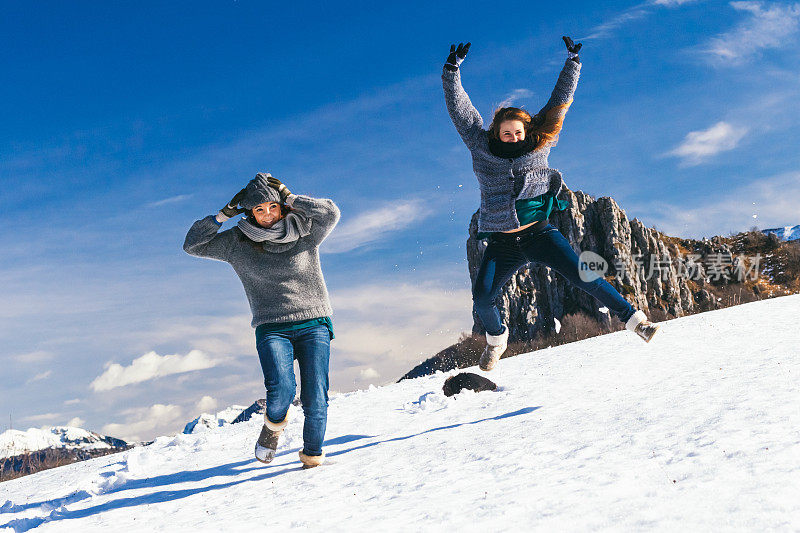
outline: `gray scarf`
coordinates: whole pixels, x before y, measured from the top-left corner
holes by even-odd
[[[252,223],[246,218],[239,219],[238,227],[247,237],[253,241],[262,243],[263,249],[268,252],[279,253],[294,247],[299,239],[306,236],[310,233],[312,222],[310,218],[293,211],[269,228],[265,228]]]

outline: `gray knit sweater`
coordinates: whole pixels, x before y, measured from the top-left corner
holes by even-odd
[[[188,254],[228,262],[234,269],[243,284],[253,315],[252,327],[267,323],[283,323],[332,315],[332,309],[321,269],[318,248],[339,220],[340,212],[332,200],[312,198],[300,195],[290,195],[286,204],[308,216],[312,221],[310,234],[301,238],[295,246],[283,252],[277,253],[264,251],[261,244],[251,241],[236,227],[218,233],[219,226],[213,214],[195,222],[187,234],[183,248]]]
[[[478,226],[478,232],[508,231],[521,227],[515,209],[515,200],[531,198],[547,193],[557,195],[564,183],[559,171],[548,167],[548,157],[552,143],[514,159],[505,159],[494,155],[489,151],[487,131],[483,127],[482,118],[471,102],[461,83],[460,69],[450,70],[444,67],[442,77],[447,109],[458,132],[471,153],[473,162],[473,169],[479,183],[481,198]],[[539,113],[543,115],[550,109],[559,105],[571,103],[578,81],[581,64],[568,59],[563,68],[549,100]]]

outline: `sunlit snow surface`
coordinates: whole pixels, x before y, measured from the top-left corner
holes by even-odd
[[[799,530],[800,522],[800,330],[795,323],[800,309],[800,294],[667,321],[650,344],[625,331],[501,361],[489,376],[501,386],[499,392],[464,393],[448,399],[442,394],[443,374],[336,396],[331,401],[326,448],[330,464],[302,471],[296,454],[301,445],[302,414],[295,410],[274,463],[264,466],[252,459],[252,450],[261,422],[257,419],[200,434],[158,438],[153,445],[55,469],[0,484],[0,524],[21,531],[212,531],[266,530],[355,531],[370,528],[386,531],[546,531],[583,530],[670,531]]]
[[[793,226],[787,226],[779,228],[774,228],[763,230],[761,231],[767,235],[772,232],[776,233],[779,239],[784,241],[795,240],[800,239],[800,225]]]

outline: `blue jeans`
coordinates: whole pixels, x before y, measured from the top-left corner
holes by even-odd
[[[625,323],[636,311],[619,293],[616,289],[601,277],[589,282],[582,281],[579,274],[579,257],[573,250],[568,241],[554,226],[548,224],[537,231],[533,227],[516,233],[495,233],[490,236],[473,288],[473,297],[474,309],[485,329],[491,335],[500,335],[504,330],[499,311],[494,302],[503,286],[519,268],[531,262],[541,263],[551,268],[584,291],[593,296],[608,308],[610,312]]]
[[[267,411],[267,418],[275,424],[283,421],[295,396],[296,386],[293,363],[296,358],[299,364],[301,385],[301,401],[305,418],[303,431],[304,447],[303,454],[321,456],[327,418],[329,375],[330,336],[328,328],[324,325],[317,325],[299,330],[267,333],[256,346],[265,380]]]

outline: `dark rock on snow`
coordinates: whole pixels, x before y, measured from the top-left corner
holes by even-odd
[[[496,391],[497,385],[486,378],[476,374],[467,372],[463,372],[448,378],[445,382],[443,388],[444,395],[449,397],[459,393],[465,390],[471,390],[476,392],[489,391]]]

